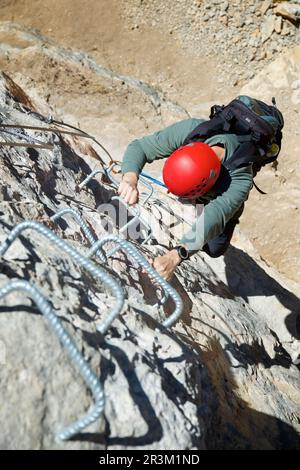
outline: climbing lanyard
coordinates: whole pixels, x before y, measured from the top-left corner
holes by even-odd
[[[165,188],[166,188],[166,185],[162,182],[156,179],[144,172],[141,172],[141,176],[142,176],[150,180],[156,184]]]
[[[12,146],[17,146],[39,148],[53,149],[53,145],[30,136],[25,135],[11,130],[1,128],[1,123],[0,125],[0,133],[4,133],[24,140],[28,143],[24,144],[22,143],[10,142],[2,141],[1,140],[0,145],[5,146],[14,147]]]
[[[0,141],[0,146],[17,147],[35,148],[46,149],[53,149],[53,145],[49,144],[43,144],[45,145],[39,144],[22,143],[12,142],[6,142]]]
[[[92,136],[81,130],[75,127],[68,124],[51,119],[49,122],[57,125],[69,127],[76,131],[70,131],[63,129],[56,129],[55,127],[35,126],[24,125],[14,124],[2,124],[0,121],[0,132],[11,133],[2,128],[6,128],[36,130],[47,132],[51,132],[55,134],[63,134],[72,136],[77,137],[87,138],[93,140],[96,144],[100,146],[103,151],[107,154],[110,159],[109,165],[110,164],[115,161],[114,160],[104,146]],[[100,160],[102,164],[106,165],[102,158],[97,154],[98,159]],[[53,144],[51,147],[44,147],[49,149],[53,148]],[[18,134],[18,138],[22,136]]]

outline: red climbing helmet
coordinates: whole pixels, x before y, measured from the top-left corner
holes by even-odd
[[[200,142],[194,142],[181,147],[172,153],[165,163],[163,170],[163,179],[166,186],[171,193],[184,198],[194,198],[202,196],[205,193],[214,185],[220,173],[221,164],[216,154],[208,144]]]

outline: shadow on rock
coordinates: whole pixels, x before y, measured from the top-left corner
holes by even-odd
[[[123,393],[129,393],[132,400],[138,411],[135,416],[137,420],[143,419],[147,426],[147,432],[138,436],[131,435],[125,436],[110,436],[111,432],[108,420],[106,424],[105,435],[86,433],[76,436],[77,440],[88,440],[99,444],[106,442],[107,446],[129,446],[133,447],[149,445],[159,443],[164,436],[165,431],[156,410],[149,397],[154,395],[149,393],[149,390],[145,390],[137,373],[138,368],[135,359],[139,358],[136,354],[133,359],[129,359],[126,350],[108,341],[99,333],[92,333],[84,332],[83,337],[90,347],[109,351],[109,360],[102,355],[101,362],[101,382],[105,383],[107,377],[122,373],[128,384],[128,390]],[[161,387],[168,400],[173,403],[177,409],[181,409],[187,402],[192,402],[200,411],[196,414],[201,422],[199,398],[190,395],[188,388],[182,384],[181,380],[170,370],[170,364],[181,364],[186,360],[192,372],[190,387],[194,387],[201,382],[202,367],[199,361],[199,354],[180,339],[171,331],[163,329],[164,334],[170,338],[170,342],[175,342],[181,348],[174,354],[170,354],[166,359],[159,356],[159,346],[153,348],[152,352],[146,351],[139,359],[150,371],[155,367],[161,379]],[[119,331],[112,326],[110,332],[115,339],[121,339],[121,344],[125,341],[131,341],[134,345],[137,341],[136,335],[126,327],[126,340],[120,338]],[[190,432],[196,448],[199,444],[199,437],[197,426],[190,422]],[[121,389],[117,400],[122,400],[122,391]],[[156,325],[161,330],[160,326]]]
[[[286,316],[285,321],[286,326],[290,334],[296,339],[300,340],[300,299],[294,294],[285,288],[269,275],[246,253],[236,247],[230,246],[224,256],[226,268],[226,275],[229,288],[236,295],[240,295],[247,303],[250,296],[260,296],[264,297],[275,296],[278,300],[290,313]]]
[[[139,446],[148,445],[160,441],[163,436],[163,431],[162,426],[151,403],[147,394],[144,390],[137,375],[135,364],[130,361],[125,351],[117,346],[107,342],[100,334],[93,334],[85,333],[84,336],[89,345],[97,344],[97,348],[107,349],[122,371],[128,383],[129,392],[133,400],[136,405],[143,420],[147,423],[148,429],[145,435],[135,437],[131,435],[122,437],[107,437],[107,444],[110,446],[114,445]],[[102,363],[101,381],[103,384],[108,374],[113,374],[115,371],[115,366],[112,361],[106,361],[105,367]],[[95,436],[95,442],[99,442],[99,436]],[[109,428],[107,431],[109,436]]]
[[[211,338],[208,343],[207,350],[201,350],[201,358],[206,368],[207,374],[202,383],[203,397],[203,403],[207,404],[202,413],[207,429],[206,442],[208,449],[215,450],[283,450],[300,449],[300,436],[293,427],[276,417],[252,409],[246,401],[240,398],[238,385],[233,377],[229,357],[216,338]]]

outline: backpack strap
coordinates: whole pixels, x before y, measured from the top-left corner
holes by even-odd
[[[223,164],[230,172],[240,167],[245,166],[260,160],[260,153],[259,149],[252,140],[245,139],[233,154],[230,159],[224,162]],[[247,135],[242,137],[248,137]]]
[[[186,145],[194,141],[204,142],[206,139],[215,135],[224,133],[224,121],[221,117],[216,114],[212,120],[206,121],[201,123],[187,136],[182,145]]]
[[[254,163],[254,167],[258,162],[258,167],[261,160],[259,150],[263,150],[258,147],[250,140],[245,138],[250,136],[248,136],[240,136],[244,137],[244,141],[240,146],[233,154],[231,158],[226,162],[221,164],[229,171],[235,170],[235,169],[249,164]],[[265,195],[267,194],[258,187],[253,178],[253,184],[256,189],[260,194]],[[277,157],[268,159],[273,162]],[[253,171],[256,175],[257,169]]]
[[[223,105],[213,105],[211,108],[210,112],[209,119],[211,119],[216,115],[222,111],[226,107]]]
[[[244,166],[259,160],[264,151],[260,147],[255,144],[256,140],[252,134],[237,136],[240,145],[228,161],[223,164],[229,171],[231,171],[239,167]],[[219,134],[224,134],[224,128],[228,123],[230,127],[231,116],[229,114],[226,120],[224,120],[224,114],[221,118],[216,114],[213,119],[213,126],[211,121],[206,121],[198,125],[187,137],[183,143],[184,146],[194,141],[203,142],[211,136]]]
[[[267,193],[260,189],[256,184],[254,180],[253,179],[253,184],[256,189],[260,194],[264,195],[268,194]]]

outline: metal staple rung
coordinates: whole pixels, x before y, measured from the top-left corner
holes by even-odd
[[[128,205],[122,198],[118,196],[115,196],[110,199],[112,200],[116,200],[123,204],[126,208],[129,213],[133,216],[133,219],[123,226],[121,228],[119,231],[121,233],[125,232],[129,226],[130,226],[137,221],[140,221],[142,225],[144,225],[148,232],[148,234],[141,244],[141,245],[145,245],[151,239],[152,235],[152,230],[150,226],[144,219],[140,214],[140,209],[139,205],[131,206]]]
[[[179,223],[185,223],[188,225],[192,227],[193,224],[187,221],[173,211],[170,207],[166,202],[161,200],[157,198],[155,198],[152,202],[156,204],[162,208],[166,211],[169,212],[170,215],[175,217]]]
[[[99,170],[95,170],[90,173],[78,186],[81,189],[94,177],[98,174],[105,174],[104,170],[100,169],[102,170],[97,169]]]
[[[123,204],[126,208],[133,216],[133,218],[123,226],[121,228],[119,231],[121,233],[125,232],[127,229],[129,227],[139,219],[140,215],[140,209],[139,207],[135,207],[129,208],[129,206],[127,204],[121,197],[117,196],[114,196],[110,199],[113,201],[118,201],[118,202]]]
[[[103,334],[107,331],[114,319],[120,314],[124,304],[124,294],[123,290],[117,281],[101,267],[97,266],[87,258],[83,256],[72,247],[53,233],[52,231],[40,223],[32,221],[24,221],[15,226],[10,233],[7,238],[0,247],[0,256],[4,256],[4,255],[10,246],[19,236],[24,230],[31,229],[36,231],[50,240],[55,245],[68,255],[72,257],[76,262],[90,273],[93,277],[102,282],[113,294],[116,298],[115,304],[105,319],[101,323],[97,325],[97,330]]]
[[[97,240],[94,236],[84,220],[80,213],[77,209],[70,208],[66,208],[59,211],[50,218],[51,220],[56,221],[60,218],[67,214],[72,215],[72,216],[78,223],[81,227],[86,237],[91,245],[93,245]],[[99,251],[98,255],[101,261],[104,262],[106,261],[106,257],[103,255],[102,251]]]
[[[113,177],[111,173],[113,169],[117,166],[120,167],[120,166],[117,162],[113,162],[108,168],[104,168],[104,172],[105,174],[109,179],[115,188],[118,188],[119,184],[119,182]]]
[[[149,191],[145,198],[139,205],[142,206],[151,198],[155,191],[153,185],[143,177],[140,177],[139,180]],[[115,180],[111,174],[112,170],[116,167],[122,168],[121,167],[120,163],[114,162],[108,168],[104,170],[105,173],[112,183],[116,188],[119,186],[119,183]]]
[[[119,230],[121,233],[125,232],[128,227],[134,223],[139,219],[141,223],[145,226],[148,231],[148,236],[143,240],[142,245],[146,244],[152,237],[152,230],[150,226],[140,215],[140,206],[141,205],[137,204],[133,207],[129,206],[123,199],[118,196],[114,196],[111,200],[117,200],[123,204],[131,215],[133,215],[133,219],[126,224]],[[118,183],[114,179],[110,173],[113,167],[118,164],[114,163],[106,170],[101,169],[95,170],[88,175],[78,186],[81,189],[95,176],[98,174],[103,174],[108,176],[114,187],[118,188]],[[148,202],[149,198],[153,195],[153,188],[152,191],[146,198],[144,202]]]
[[[78,186],[81,189],[94,177],[99,174],[103,174],[108,177],[113,186],[117,189],[119,185],[118,181],[115,180],[112,175],[111,172],[116,166],[120,166],[118,163],[114,162],[107,168],[105,169],[100,169],[92,171]],[[146,180],[146,179],[142,177],[141,176],[139,180],[148,190],[149,188],[149,193],[145,195],[147,196],[145,198],[140,205],[142,206],[146,204],[153,195],[155,191],[153,185]]]
[[[56,437],[61,440],[67,440],[74,436],[89,425],[93,423],[102,415],[105,404],[105,398],[102,385],[95,374],[79,351],[77,347],[46,299],[37,288],[26,281],[20,280],[13,280],[0,288],[0,299],[14,291],[23,291],[34,301],[38,308],[47,320],[52,331],[56,334],[69,356],[72,362],[79,372],[87,386],[92,392],[95,402],[91,410],[87,414],[56,434]]]
[[[173,216],[181,223],[185,223],[192,227],[192,224],[176,214],[165,202],[156,197],[156,192],[153,187],[153,184],[148,181],[142,176],[140,176],[139,181],[150,190],[143,201],[135,206],[137,207],[138,205],[143,207],[147,205],[152,197],[155,196],[155,199],[152,199],[151,202],[156,203]],[[106,169],[95,170],[92,172],[80,183],[79,188],[81,188],[89,182],[92,178],[98,174],[105,174],[110,180],[114,187],[118,188],[118,183],[111,174],[112,169],[116,166],[121,166],[115,162]],[[122,201],[126,206],[126,202],[122,200]],[[127,205],[127,208],[131,207]]]
[[[93,244],[96,240],[86,223],[77,209],[70,208],[66,208],[61,210],[54,214],[51,218],[51,220],[55,221],[67,214],[72,215],[74,219],[78,222],[91,245],[93,245]]]
[[[118,181],[114,179],[112,175],[111,176],[111,172],[115,166],[120,166],[118,163],[114,162],[107,168],[105,168],[92,171],[77,187],[81,188],[85,185],[94,177],[98,174],[103,174],[108,177],[108,178],[113,186],[117,189],[119,185]]]
[[[161,324],[166,328],[172,326],[179,318],[182,313],[183,307],[183,303],[181,298],[174,288],[166,281],[162,278],[159,274],[148,262],[144,256],[140,253],[136,247],[126,240],[122,240],[115,236],[108,236],[96,242],[89,252],[89,257],[90,257],[96,254],[98,249],[103,249],[103,247],[106,243],[111,242],[118,244],[118,249],[125,251],[159,284],[167,295],[172,298],[175,304],[175,310],[171,316]]]
[[[77,209],[67,208],[59,211],[51,217],[51,220],[55,221],[67,214],[69,214],[73,216],[75,220],[76,220],[83,230],[92,247],[96,243],[97,239],[96,240],[82,217],[80,213]],[[120,249],[117,247],[106,253],[103,251],[105,250],[99,249],[96,254],[99,256],[101,262],[106,262],[108,257],[112,256],[116,252]],[[134,222],[139,216],[139,209],[137,209],[137,214],[129,223],[122,227],[121,232],[125,231],[128,226]],[[167,299],[165,295],[160,301],[160,304],[163,305]],[[146,243],[151,235],[150,233],[143,243]],[[113,197],[112,200],[114,199],[121,200],[117,197]]]

